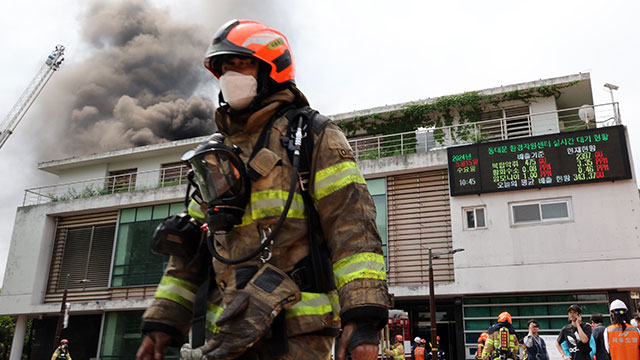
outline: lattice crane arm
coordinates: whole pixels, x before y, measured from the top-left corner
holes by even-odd
[[[0,125],[0,148],[3,146],[16,127],[40,93],[55,71],[58,70],[64,58],[63,56],[65,48],[63,45],[57,45],[52,53],[48,57],[29,84]]]

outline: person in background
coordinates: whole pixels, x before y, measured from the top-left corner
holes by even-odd
[[[399,334],[397,335],[396,335],[394,339],[394,343],[392,347],[392,349],[385,349],[385,354],[392,357],[395,360],[404,360],[405,358],[405,353],[403,343],[403,336]]]
[[[441,349],[440,344],[440,336],[436,336],[436,344],[435,349],[431,343],[429,343],[430,348],[428,354],[428,359],[432,359],[433,351],[434,350],[436,350],[438,355],[438,360],[446,360],[445,353],[443,349]]]
[[[60,344],[56,349],[53,354],[51,358],[51,360],[71,360],[71,357],[68,348],[68,340],[66,339],[61,339]]]
[[[482,332],[480,336],[477,341],[478,341],[478,345],[477,350],[475,355],[475,359],[478,360],[482,359],[483,348],[484,348],[486,341],[488,337],[488,333],[486,332]]]
[[[636,313],[633,319],[631,319],[630,324],[636,327],[638,327],[640,324],[640,308],[639,306],[636,310]]]
[[[604,332],[606,328],[603,323],[604,322],[603,317],[600,313],[593,313],[591,317],[592,326],[593,330],[592,336],[595,342],[595,360],[610,360],[610,356],[605,347],[604,340]]]
[[[421,344],[421,340],[423,340],[419,337],[415,337],[413,342],[411,350],[411,354],[412,360],[415,360],[415,357],[414,352],[417,347]]]
[[[528,321],[528,335],[524,336],[524,341],[529,359],[538,360],[548,360],[549,356],[546,345],[545,341],[539,335],[539,325],[537,321],[533,319]]]
[[[421,339],[419,344],[415,349],[413,354],[415,358],[415,360],[425,360],[425,355],[426,341],[425,339]]]
[[[497,357],[501,359],[517,359],[519,348],[518,344],[519,342],[515,330],[512,325],[512,316],[507,312],[502,312],[498,317],[498,322],[490,327],[487,332],[488,336],[482,354],[482,359],[485,360],[495,359]],[[500,336],[504,333],[506,342],[501,341],[502,337]]]
[[[640,360],[640,334],[638,328],[631,325],[626,322],[627,305],[622,301],[615,299],[610,305],[610,311],[612,324],[605,329],[603,335],[605,347],[609,353],[612,360]]]
[[[590,355],[591,349],[589,344],[592,330],[591,327],[582,322],[582,310],[580,306],[576,304],[572,304],[567,310],[570,323],[564,326],[561,330],[556,342],[556,347],[565,360],[589,360],[591,359]],[[569,350],[570,356],[567,356],[565,352],[562,348],[562,343],[566,341]]]

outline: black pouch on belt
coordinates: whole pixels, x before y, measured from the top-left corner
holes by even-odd
[[[166,217],[158,226],[155,230],[153,236],[153,242],[151,248],[153,252],[157,254],[178,256],[181,257],[191,257],[196,254],[201,237],[202,231],[199,227],[188,214],[183,213]]]

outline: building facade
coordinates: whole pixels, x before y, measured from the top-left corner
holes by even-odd
[[[568,76],[332,116],[348,131],[349,139],[378,211],[377,223],[383,239],[390,291],[394,294],[394,307],[409,312],[412,336],[429,337],[429,249],[438,256],[433,257],[437,331],[449,359],[472,359],[477,337],[493,323],[501,311],[510,311],[519,334],[526,335],[526,323],[531,317],[539,321],[542,335],[556,335],[567,321],[566,310],[571,303],[581,304],[586,315],[596,312],[607,314],[607,302],[618,297],[635,309],[633,295],[640,283],[629,270],[640,255],[640,200],[626,133],[616,103],[593,105],[589,73]],[[0,315],[18,316],[14,350],[24,338],[26,319],[34,319],[32,342],[26,350],[34,360],[49,357],[65,288],[70,309],[69,327],[61,334],[70,340],[73,357],[132,359],[141,339],[138,327],[142,311],[150,304],[167,258],[149,252],[152,231],[163,218],[183,210],[186,170],[178,160],[183,152],[196,146],[204,137],[188,140],[41,163],[40,169],[60,176],[56,185],[26,191],[24,207],[18,208],[0,302]],[[414,120],[416,125],[409,132],[393,131],[393,124]],[[451,108],[443,112],[440,106],[446,99]]]

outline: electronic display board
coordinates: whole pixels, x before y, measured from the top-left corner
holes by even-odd
[[[448,148],[447,153],[451,196],[518,190],[585,183],[626,179],[631,179],[631,173],[624,126],[616,126],[508,140]]]

